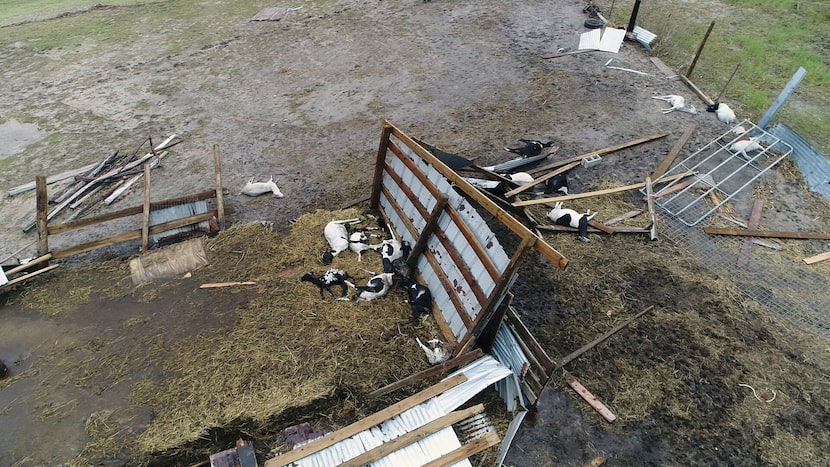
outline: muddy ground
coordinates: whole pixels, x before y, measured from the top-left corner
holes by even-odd
[[[698,148],[727,130],[712,114],[664,113],[654,95],[683,94],[700,110],[704,105],[682,84],[656,67],[639,44],[625,43],[619,54],[589,53],[543,61],[540,56],[576,48],[585,18],[582,1],[303,1],[280,22],[248,22],[264,2],[207,2],[196,12],[177,0],[128,7],[102,8],[0,28],[2,75],[9,92],[0,95],[1,185],[5,190],[35,178],[99,161],[117,147],[133,148],[149,135],[157,142],[174,133],[185,139],[152,175],[154,200],[210,189],[213,185],[212,146],[219,145],[228,206],[234,209],[233,222],[269,221],[278,236],[291,231],[291,220],[316,209],[336,209],[368,194],[382,120],[387,119],[408,134],[487,164],[509,159],[502,147],[523,138],[554,139],[562,159],[657,133],[669,133],[664,139],[608,155],[598,167],[574,169],[569,179],[572,192],[586,191],[598,183],[634,184],[659,163],[690,124],[699,126],[686,147]],[[610,465],[819,465],[828,463],[830,415],[826,342],[786,325],[695,262],[686,251],[664,239],[654,243],[634,236],[596,237],[586,245],[567,235],[549,235],[547,240],[572,261],[565,273],[531,257],[516,285],[516,308],[553,358],[562,357],[648,305],[657,307],[621,334],[574,362],[569,369],[619,416],[614,425],[606,424],[555,375],[534,416],[518,435],[507,461],[511,466],[580,465],[600,456]],[[155,413],[129,399],[133,383],[163,378],[160,352],[173,352],[178,344],[234,328],[238,309],[256,296],[252,290],[206,296],[198,293],[196,278],[137,288],[113,300],[107,292],[111,287],[130,288],[123,264],[85,270],[84,264],[133,255],[135,243],[66,260],[57,272],[4,295],[0,318],[0,357],[17,377],[0,384],[0,465],[55,465],[92,462],[108,465],[134,465],[130,451],[95,449],[87,432],[95,418],[123,428],[116,436],[132,440],[150,424]],[[34,239],[20,230],[29,220],[35,203],[31,193],[1,200],[0,255],[5,258]],[[770,210],[765,226],[826,228],[828,218],[795,209]],[[246,198],[237,193],[248,177],[276,176],[285,198]],[[770,184],[793,186],[774,195],[779,205],[793,206],[810,197],[794,179],[775,173]],[[88,32],[92,24],[116,24],[131,31],[118,40]],[[65,43],[51,48],[38,43],[39,30],[66,29]],[[52,248],[76,243],[90,232],[50,238]],[[139,204],[140,193],[136,190],[111,209]],[[224,448],[208,435],[201,446],[206,451]],[[617,66],[648,73],[644,75],[603,67],[611,58]],[[58,291],[58,299],[44,300],[37,287]],[[748,218],[749,202],[737,203],[736,212]],[[589,202],[577,202],[574,209],[592,208]],[[119,357],[127,366],[108,365]],[[181,457],[181,466],[199,460]]]

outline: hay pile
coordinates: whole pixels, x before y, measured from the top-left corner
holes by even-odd
[[[300,217],[287,237],[276,236],[268,226],[258,223],[234,226],[207,243],[210,265],[193,273],[201,281],[257,280],[258,295],[240,311],[236,322],[230,331],[180,343],[174,354],[163,363],[166,378],[163,382],[145,381],[134,386],[131,396],[134,402],[152,407],[157,417],[136,442],[136,452],[142,455],[188,455],[195,442],[217,427],[230,432],[235,427],[276,428],[294,425],[305,407],[314,406],[317,412],[303,414],[313,420],[326,419],[332,429],[354,421],[354,417],[366,414],[363,395],[382,386],[429,367],[413,338],[438,336],[437,327],[430,320],[416,325],[411,322],[404,289],[395,289],[385,298],[375,302],[336,301],[328,296],[322,301],[315,285],[298,281],[303,272],[325,272],[319,256],[328,246],[321,232],[329,220],[359,217],[360,211],[349,210],[338,212],[317,211]],[[359,264],[356,255],[347,251],[336,257],[332,266],[346,270],[359,285],[382,267],[379,255],[369,251]],[[208,293],[233,293],[233,288]]]

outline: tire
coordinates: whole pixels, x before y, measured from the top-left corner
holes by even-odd
[[[600,19],[596,18],[589,18],[584,21],[584,26],[589,29],[598,29],[604,26],[604,24]]]

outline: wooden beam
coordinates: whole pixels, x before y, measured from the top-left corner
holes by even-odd
[[[684,132],[675,144],[666,157],[657,168],[652,175],[653,179],[656,180],[666,173],[671,165],[687,142],[697,127],[698,126],[693,124],[686,128]]]
[[[38,244],[38,255],[44,255],[49,252],[48,241],[48,199],[46,177],[42,176],[36,176],[36,220]]]
[[[142,222],[141,251],[142,253],[147,251],[149,243],[150,206],[150,164],[144,164],[144,197]]]
[[[545,204],[553,202],[573,200],[608,194],[617,193],[642,188],[645,186],[645,181],[640,183],[596,191],[563,196],[522,201],[511,203],[517,207],[540,204]],[[693,175],[693,172],[687,172],[682,174],[666,177],[660,180],[659,183],[666,183],[673,180]]]
[[[484,436],[476,439],[461,447],[430,462],[423,465],[422,467],[443,467],[455,464],[474,455],[502,442],[497,434],[491,432]]]
[[[767,238],[798,239],[807,239],[830,240],[830,232],[820,232],[816,233],[808,232],[773,231],[746,229],[731,229],[711,227],[704,227],[704,232],[708,234],[717,235],[740,236],[745,236]]]
[[[593,155],[602,155],[618,151],[627,148],[648,142],[665,137],[669,133],[665,133],[661,134],[657,134],[641,138],[624,143],[589,152],[567,159],[546,165],[535,169],[528,173],[533,174],[544,172],[548,170],[553,169],[567,165],[573,162],[581,161],[582,160]]]
[[[568,371],[563,369],[563,374],[566,379],[567,384],[578,394],[608,422],[611,423],[616,420],[616,416],[597,398],[591,393],[572,375]]]
[[[612,226],[608,226],[601,222],[593,220],[588,221],[588,225],[594,228],[607,234],[612,235],[616,232],[615,228]]]
[[[37,239],[35,239],[24,246],[19,248],[19,249],[11,253],[1,260],[0,259],[0,264],[5,263],[5,262],[21,252],[26,249],[37,243]]]
[[[265,467],[276,467],[288,465],[298,460],[325,449],[358,433],[381,423],[423,402],[467,381],[466,375],[461,373],[428,388],[384,409],[334,432],[325,435],[297,448],[266,461]]]
[[[645,173],[645,182],[646,192],[647,206],[651,222],[649,233],[650,240],[657,240],[657,235],[656,231],[657,223],[656,215],[654,207],[654,199],[652,187],[652,179],[649,173]]]
[[[737,267],[744,269],[748,264],[753,243],[751,237],[746,237],[741,246],[738,256],[737,263]],[[754,201],[747,227],[754,230],[759,228],[760,224],[763,206],[763,200],[757,199]]]
[[[383,121],[378,150],[376,157],[375,170],[372,185],[370,201],[370,208],[377,209],[379,206],[381,191],[382,177],[386,163],[387,150],[390,142],[390,137],[393,133],[394,127],[386,121]]]
[[[443,429],[484,411],[484,404],[478,404],[463,410],[455,411],[431,421],[424,425],[416,429],[384,443],[351,459],[339,464],[339,467],[363,467],[379,460],[394,452],[421,440]]]
[[[258,283],[254,281],[244,281],[240,282],[236,281],[234,282],[210,283],[201,284],[199,288],[201,289],[216,288],[220,288],[236,286],[247,285],[255,285]]]
[[[635,320],[655,307],[651,305],[641,311],[634,316],[615,326],[611,329],[597,338],[585,345],[563,358],[557,361],[556,369],[563,367],[597,345],[603,342],[616,333],[627,326]]]
[[[469,352],[409,376],[371,392],[368,396],[371,398],[376,398],[405,387],[419,382],[450,370],[461,366],[480,358],[483,354],[482,349],[476,348]]]
[[[0,291],[4,288],[15,284],[29,279],[33,277],[44,273],[52,270],[59,267],[59,264],[55,264],[44,268],[24,275],[8,281],[2,286],[0,286]]]
[[[614,233],[648,233],[650,229],[641,227],[619,226],[607,226],[605,227],[612,229]],[[538,225],[537,228],[541,230],[556,232],[578,232],[578,229],[569,226],[553,225]],[[593,227],[588,227],[588,233],[605,233],[604,231]]]
[[[223,195],[223,184],[222,177],[221,162],[218,144],[214,144],[213,149],[215,177],[215,188],[217,208],[217,219],[220,231],[225,229],[225,215]]]
[[[803,261],[808,265],[816,263],[830,259],[830,252],[827,252],[805,258],[803,258]]]
[[[689,179],[674,184],[668,187],[653,194],[653,198],[657,199],[663,197],[681,190],[687,187],[696,183],[698,181],[695,179]],[[656,180],[656,177],[652,177],[652,180]],[[646,201],[645,196],[642,200]]]
[[[575,161],[557,169],[533,181],[505,193],[504,197],[508,198],[514,196],[527,190],[530,188],[548,180],[560,174],[570,170],[580,165],[581,161]]]
[[[49,234],[52,235],[66,232],[98,224],[104,222],[143,213],[143,205],[139,205],[128,208],[96,216],[56,225],[49,227]],[[214,198],[217,192],[209,190],[190,195],[183,196],[150,203],[150,209],[155,210],[175,205],[182,204]]]
[[[69,247],[52,252],[53,257],[56,259],[72,256],[119,243],[140,238],[141,234],[141,228],[131,231]],[[150,234],[158,233],[193,224],[209,220],[216,215],[215,209],[205,213],[187,217],[156,225],[150,227]]]
[[[418,238],[410,253],[409,257],[405,260],[410,269],[416,269],[418,259],[423,253],[426,250],[429,238],[436,230],[442,212],[446,209],[448,202],[448,198],[444,195],[439,195],[435,205],[426,222],[425,226],[419,234]]]

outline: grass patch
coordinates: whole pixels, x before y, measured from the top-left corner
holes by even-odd
[[[637,24],[657,34],[658,40],[653,52],[677,70],[685,73],[711,21],[716,23],[690,78],[713,99],[719,94],[737,65],[741,67],[721,99],[730,103],[740,116],[757,122],[800,66],[807,70],[807,75],[776,118],[787,123],[825,154],[830,154],[830,135],[824,130],[830,115],[830,47],[826,39],[830,34],[830,2],[800,2],[793,0],[724,0],[701,3],[678,0],[670,0],[641,6]],[[617,24],[627,24],[634,0],[616,1],[611,16]],[[611,4],[604,4],[606,11]]]

